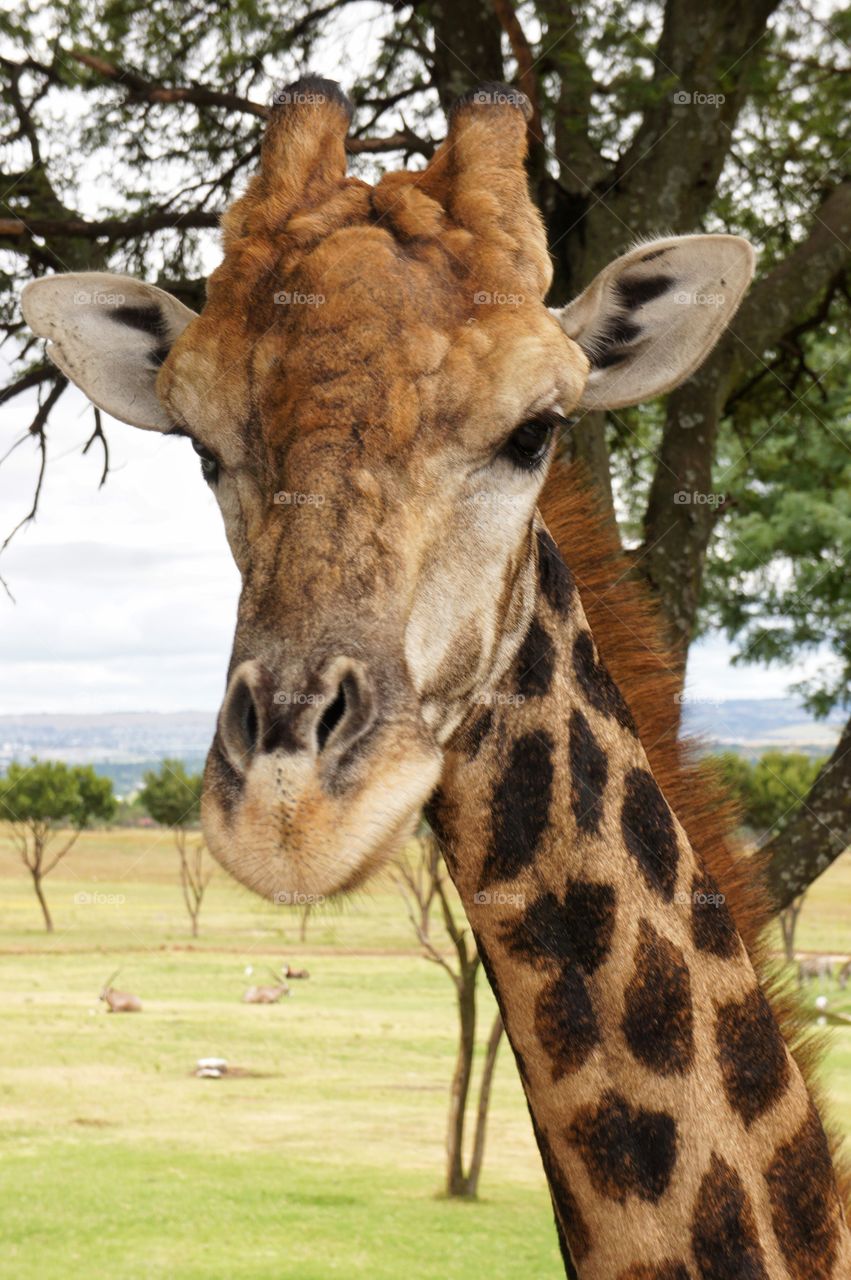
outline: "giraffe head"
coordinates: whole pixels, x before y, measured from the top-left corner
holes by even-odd
[[[744,240],[724,235],[666,238],[636,247],[607,267],[573,303],[554,313],[543,304],[552,271],[541,220],[528,195],[524,165],[527,103],[517,91],[491,84],[463,97],[452,112],[447,139],[423,171],[387,174],[375,187],[346,174],[344,143],[350,104],[332,83],[310,77],[278,95],[264,139],[260,170],[224,219],[224,253],[199,316],[159,289],[116,275],[57,276],[32,283],[25,292],[24,313],[56,363],[102,408],[132,425],[190,436],[221,509],[243,585],[226,690],[206,769],[203,820],[211,850],[243,883],[278,900],[351,888],[381,863],[409,833],[441,773],[444,746],[475,706],[487,701],[522,640],[534,607],[535,505],[565,415],[584,408],[617,408],[664,392],[695,370],[736,308],[752,272],[752,252]]]

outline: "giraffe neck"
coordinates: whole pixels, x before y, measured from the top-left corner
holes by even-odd
[[[851,1245],[825,1135],[796,1062],[786,1046],[723,897],[699,861],[657,786],[625,702],[596,654],[577,592],[553,542],[542,528],[535,535],[539,591],[526,640],[488,706],[456,735],[430,815],[470,920],[517,1059],[552,1196],[567,1275],[591,1280],[833,1280],[851,1274]]]

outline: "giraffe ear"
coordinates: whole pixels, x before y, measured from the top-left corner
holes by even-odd
[[[48,339],[47,356],[101,409],[130,425],[167,432],[174,425],[156,394],[155,385],[159,369],[176,340],[196,314],[165,291],[125,276],[104,273],[77,273],[40,278],[26,285],[21,298],[24,317],[35,335]]]
[[[572,303],[553,313],[567,335],[581,347],[590,361],[590,372],[579,407],[587,409],[613,409],[635,404],[665,393],[687,379],[704,360],[732,318],[753,275],[755,256],[752,246],[742,237],[719,234],[670,237],[643,244],[610,263]]]

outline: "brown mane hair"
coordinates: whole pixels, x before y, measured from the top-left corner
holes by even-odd
[[[603,507],[583,463],[556,461],[551,470],[539,502],[540,513],[574,577],[598,651],[628,703],[653,772],[698,855],[721,890],[777,1018],[784,1038],[823,1114],[815,1073],[821,1051],[821,1038],[812,1031],[796,993],[770,966],[764,928],[773,915],[758,855],[747,856],[734,836],[739,811],[721,782],[717,769],[700,755],[700,742],[679,735],[680,683],[677,666],[665,638],[663,619],[647,585],[638,579],[620,543],[615,524]],[[839,1140],[835,1133],[827,1131],[846,1213],[851,1217],[851,1172],[838,1157]]]

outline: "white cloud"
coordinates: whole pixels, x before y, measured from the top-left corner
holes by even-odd
[[[165,438],[106,420],[114,471],[103,490],[97,490],[99,457],[81,458],[76,450],[91,429],[91,413],[83,396],[70,390],[63,398],[50,430],[51,456],[37,522],[20,533],[2,559],[2,572],[18,602],[14,606],[0,597],[0,711],[109,711],[121,709],[175,710],[190,707],[216,708],[221,696],[234,625],[238,583],[215,501],[201,478],[196,457],[186,440]],[[28,509],[35,476],[35,454],[28,441],[0,466],[0,517],[3,533]],[[29,422],[35,402],[21,399],[0,415],[0,439],[6,447]]]

